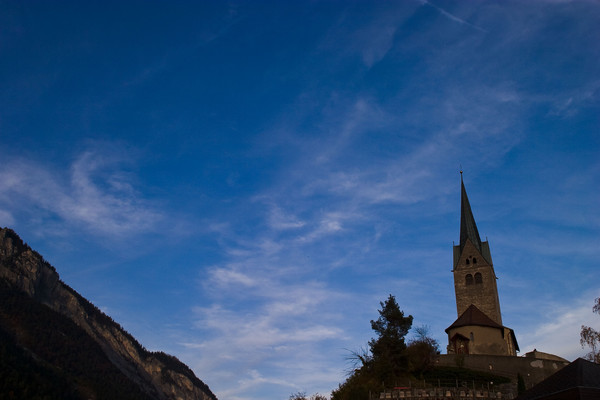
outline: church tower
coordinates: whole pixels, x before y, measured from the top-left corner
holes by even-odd
[[[462,177],[461,170],[461,204],[460,227],[460,243],[453,247],[453,272],[458,319],[446,330],[449,339],[448,354],[479,354],[515,356],[519,349],[513,330],[503,326],[496,280],[490,249],[488,241],[482,242],[475,222]]]
[[[502,320],[496,281],[497,279],[493,265],[488,241],[482,242],[480,238],[467,195],[461,172],[461,205],[460,228],[460,244],[453,247],[454,259],[453,268],[455,292],[458,316],[464,313],[470,305],[474,305],[481,311],[498,324],[502,326]]]

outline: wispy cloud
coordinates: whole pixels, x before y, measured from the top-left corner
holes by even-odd
[[[333,341],[338,342],[344,338],[344,332],[336,322],[342,317],[334,311],[341,294],[333,292],[320,284],[292,283],[281,277],[264,276],[268,271],[258,269],[253,274],[263,277],[249,281],[229,272],[226,279],[217,271],[204,286],[216,285],[229,300],[224,299],[222,304],[216,303],[209,307],[195,307],[194,312],[196,328],[203,333],[204,340],[183,342],[182,346],[201,357],[195,359],[194,366],[204,376],[210,376],[213,371],[228,371],[227,380],[231,383],[228,388],[219,388],[221,397],[236,398],[252,397],[253,391],[270,387],[283,387],[291,393],[315,382],[306,382],[301,370],[309,363],[321,358],[319,350]],[[336,360],[322,360],[323,364],[312,373],[316,376],[330,364],[335,364]],[[243,294],[238,292],[239,300],[232,303],[230,292],[242,290]],[[245,301],[253,304],[245,306]],[[314,318],[317,313],[320,317]]]
[[[600,81],[593,82],[585,82],[585,87],[578,87],[574,90],[568,91],[557,98],[546,99],[552,102],[552,107],[549,113],[552,115],[557,115],[567,117],[571,117],[579,113],[582,106],[588,106],[600,100]]]
[[[135,180],[131,174],[120,168],[126,160],[125,155],[111,151],[87,150],[77,156],[67,174],[50,165],[13,156],[0,170],[1,199],[5,207],[24,216],[31,212],[42,212],[46,219],[62,224],[78,227],[97,234],[119,236],[152,231],[161,219],[161,213],[148,202],[135,188]]]
[[[305,226],[305,222],[299,219],[295,216],[289,213],[285,213],[281,208],[277,206],[273,206],[270,211],[269,216],[269,224],[273,229],[278,230],[285,230],[290,229],[301,228]]]
[[[341,57],[335,61],[341,62],[341,58],[358,56],[363,66],[369,69],[381,62],[394,47],[395,36],[399,28],[418,6],[407,2],[395,4],[393,8],[383,7],[366,8],[361,6],[355,7],[349,6],[336,23],[330,29],[318,45],[318,52],[332,53]],[[349,16],[354,13],[359,14],[361,18],[353,18]],[[365,12],[369,14],[367,18]]]
[[[464,143],[469,143],[469,152],[485,155],[477,162],[496,163],[521,141],[522,133],[522,98],[511,86],[485,87],[472,86],[457,88],[450,81],[443,90],[445,94],[434,99],[424,98],[415,100],[404,108],[394,113],[397,103],[384,104],[363,97],[353,102],[342,102],[324,113],[318,125],[321,134],[319,140],[303,139],[304,133],[295,126],[277,127],[295,137],[290,141],[299,151],[298,161],[290,166],[294,173],[281,172],[286,178],[280,187],[283,195],[299,199],[326,195],[338,202],[346,201],[361,204],[388,202],[410,204],[424,199],[439,191],[439,182],[432,180],[450,166],[457,169],[464,153]],[[395,127],[398,136],[407,142],[400,152],[393,154],[385,148],[378,148],[374,154],[365,154],[372,149],[362,147],[381,131],[387,131],[397,118],[403,118],[408,127]],[[413,126],[417,126],[425,132],[415,132]],[[473,157],[464,156],[465,162]]]
[[[571,361],[586,354],[589,350],[581,347],[579,340],[582,325],[597,327],[599,319],[592,311],[594,300],[600,292],[600,287],[596,291],[586,292],[573,302],[567,305],[560,303],[547,304],[543,309],[545,311],[539,325],[529,326],[528,330],[521,332],[520,337],[524,338],[521,344],[522,353],[536,349],[540,351],[559,355]]]
[[[437,6],[429,1],[425,0],[418,0],[423,4],[431,7],[435,9],[443,15],[451,20],[460,24],[468,26],[478,30],[482,32],[486,32],[488,31],[467,21],[463,19],[458,17],[442,8]]]

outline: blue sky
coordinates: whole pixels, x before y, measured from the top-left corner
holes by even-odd
[[[600,3],[591,1],[388,1],[90,2],[0,2],[0,225],[10,227],[57,268],[63,280],[118,321],[149,349],[169,352],[188,364],[221,399],[285,399],[295,391],[327,394],[346,378],[348,351],[361,349],[373,335],[369,323],[389,293],[446,348],[445,330],[457,317],[451,270],[453,241],[459,241],[460,166],[481,236],[489,240],[496,271],[504,324],[514,329],[523,354],[534,348],[573,359],[587,352],[579,346],[579,326],[600,323],[590,308],[600,292],[597,263],[600,258]]]

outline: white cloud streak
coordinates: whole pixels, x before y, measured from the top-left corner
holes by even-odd
[[[5,207],[26,216],[29,212],[43,211],[48,219],[58,218],[63,223],[73,227],[81,227],[95,234],[120,236],[153,231],[161,218],[161,213],[157,211],[135,190],[132,177],[118,166],[124,161],[119,154],[89,150],[79,155],[73,163],[67,176],[48,165],[24,159],[13,158],[0,169],[0,190],[3,194],[0,198]]]
[[[531,326],[519,335],[524,338],[521,344],[522,353],[536,349],[540,351],[559,355],[571,361],[586,354],[590,349],[580,347],[579,339],[582,325],[597,327],[600,322],[598,315],[592,312],[593,301],[600,295],[600,286],[597,290],[584,293],[581,297],[568,304],[557,303],[546,306],[542,321],[539,325]]]
[[[229,371],[226,378],[232,385],[219,394],[228,398],[240,399],[261,387],[285,387],[290,393],[300,389],[297,385],[308,384],[307,377],[299,373],[312,358],[319,358],[318,349],[328,342],[343,340],[344,334],[339,325],[335,324],[342,316],[333,314],[332,305],[341,294],[331,292],[318,284],[286,283],[280,278],[265,275],[258,279],[239,279],[240,274],[216,269],[205,286],[214,286],[228,296],[234,290],[241,296],[240,301],[229,305],[216,303],[209,307],[194,307],[197,329],[202,331],[207,339],[200,342],[190,341],[181,344],[188,350],[202,355],[195,365],[203,376],[210,376],[212,371]],[[242,306],[245,301],[253,303],[250,307]],[[265,271],[257,270],[254,275],[263,275]],[[322,365],[325,369],[330,360]],[[318,369],[314,374],[319,375]]]
[[[435,9],[443,15],[451,20],[460,24],[468,26],[473,28],[482,32],[486,32],[488,31],[467,21],[447,11],[442,8],[437,6],[426,0],[418,0],[423,4],[431,7]]]

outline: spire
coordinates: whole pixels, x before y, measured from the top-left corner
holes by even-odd
[[[475,246],[479,252],[482,252],[481,240],[477,228],[471,209],[462,177],[462,170],[460,171],[461,177],[461,211],[460,234],[460,245],[461,253],[468,237]]]

